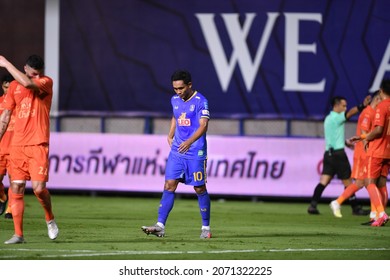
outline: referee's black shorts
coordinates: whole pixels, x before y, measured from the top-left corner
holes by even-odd
[[[335,150],[331,153],[330,154],[327,150],[324,154],[323,161],[323,169],[322,174],[324,175],[328,175],[332,177],[337,174],[338,179],[344,180],[345,179],[349,179],[351,176],[351,168],[348,157],[347,156],[344,149],[338,149],[340,150]]]

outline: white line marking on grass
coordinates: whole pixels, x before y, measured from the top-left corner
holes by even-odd
[[[78,257],[107,256],[124,255],[155,255],[178,254],[212,254],[235,253],[248,253],[271,252],[277,253],[280,252],[311,252],[334,251],[390,251],[390,248],[319,248],[317,249],[311,248],[291,249],[293,248],[281,249],[275,249],[253,250],[222,250],[200,251],[107,251],[85,250],[60,250],[36,249],[14,248],[2,248],[2,251],[8,251],[15,252],[19,251],[28,252],[42,252],[46,254],[40,255],[39,258]],[[0,256],[0,260],[1,259],[17,258],[17,256],[11,256]]]

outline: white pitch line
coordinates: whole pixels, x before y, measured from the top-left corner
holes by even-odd
[[[253,250],[222,250],[200,251],[105,251],[83,250],[57,250],[53,249],[49,250],[45,249],[6,248],[5,248],[2,248],[2,251],[6,251],[15,252],[19,251],[28,252],[42,252],[49,253],[46,255],[40,255],[39,258],[47,258],[70,257],[81,257],[104,256],[127,255],[155,255],[178,254],[212,254],[235,253],[255,253],[272,252],[276,253],[281,252],[310,252],[333,251],[390,251],[390,248],[321,248],[315,249],[311,248],[293,249],[292,248],[282,249],[275,249]],[[0,259],[4,259],[17,258],[17,256],[11,256],[0,256]],[[58,254],[49,254],[52,253],[57,253]]]

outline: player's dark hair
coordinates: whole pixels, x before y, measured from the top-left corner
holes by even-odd
[[[380,88],[386,95],[390,96],[390,79],[384,79],[381,83]]]
[[[339,104],[340,102],[344,100],[346,101],[346,99],[344,97],[340,96],[336,96],[332,98],[331,101],[331,106],[334,107],[334,106]]]
[[[43,70],[44,68],[44,62],[42,58],[40,56],[36,55],[32,55],[28,57],[26,61],[26,65],[27,65],[36,70]]]
[[[190,84],[188,83],[192,82],[191,74],[186,70],[177,70],[172,74],[171,79],[172,83],[173,81],[184,80],[182,81],[186,84]]]
[[[15,79],[14,78],[11,74],[7,73],[8,74],[5,74],[2,76],[1,83],[7,82],[11,82]]]
[[[378,96],[380,92],[381,91],[377,90],[371,94],[371,98],[372,100],[377,96]]]

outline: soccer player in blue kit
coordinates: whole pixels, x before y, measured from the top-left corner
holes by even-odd
[[[166,167],[164,189],[159,207],[157,223],[152,226],[142,226],[142,230],[147,234],[151,234],[160,237],[164,237],[165,233],[165,225],[174,204],[175,192],[178,186],[179,182],[193,186],[198,198],[198,202],[202,221],[202,225],[200,238],[205,239],[211,238],[210,221],[210,198],[206,188],[206,177],[207,147],[206,134],[210,117],[207,99],[199,92],[193,89],[191,75],[187,70],[176,70],[171,77],[171,81],[176,95],[171,98],[171,102],[173,111],[173,115],[167,140],[171,148]]]

